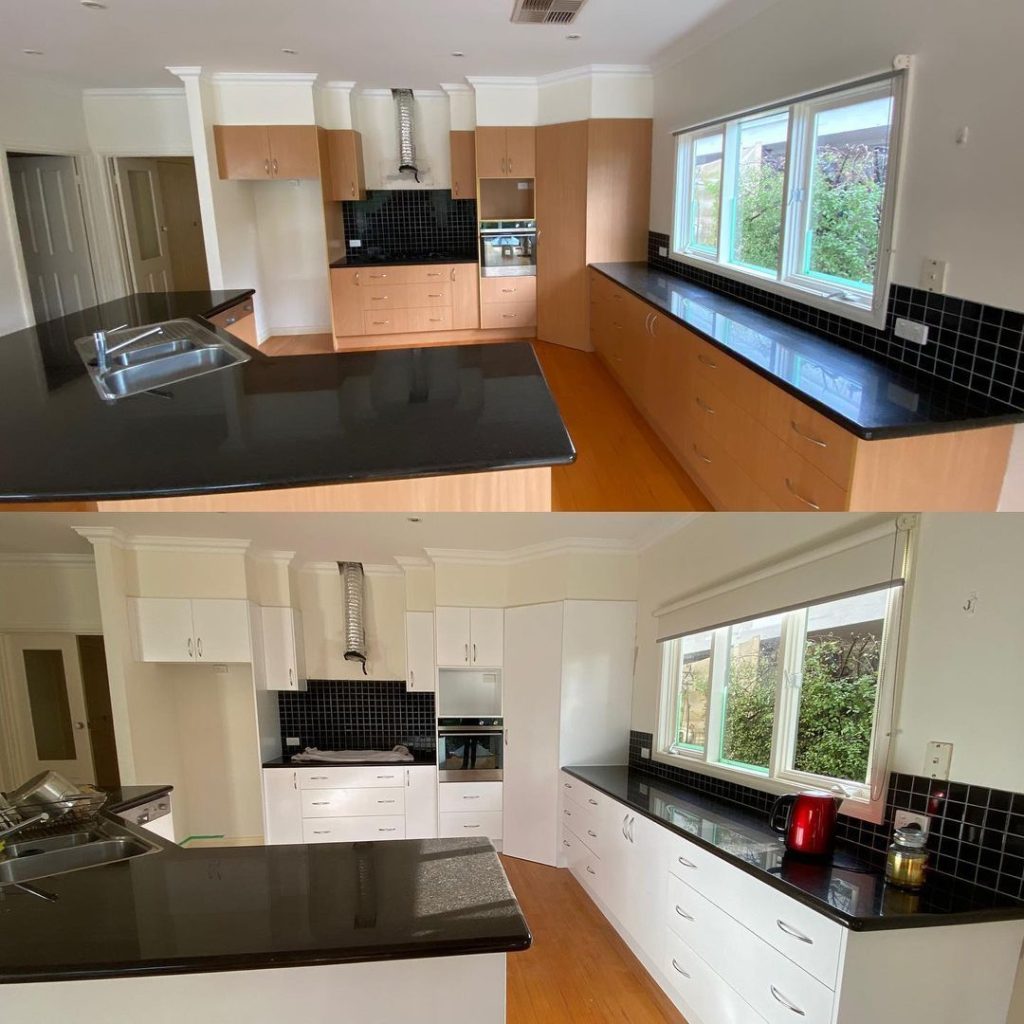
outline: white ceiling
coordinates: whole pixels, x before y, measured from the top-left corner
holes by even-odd
[[[505,552],[534,545],[573,539],[633,548],[688,524],[693,515],[651,513],[538,515],[525,513],[423,514],[419,523],[404,514],[286,513],[9,513],[0,517],[0,558],[5,554],[89,554],[92,546],[74,531],[75,526],[111,526],[130,537],[223,538],[251,540],[253,549],[296,552],[298,561],[352,560],[373,564],[391,564],[396,556],[422,557],[426,548]]]
[[[773,0],[589,0],[573,26],[511,25],[512,0],[246,0],[105,0],[109,9],[96,11],[83,8],[78,0],[0,0],[0,70],[34,73],[83,87],[153,87],[179,85],[164,69],[168,66],[201,66],[210,71],[317,72],[321,81],[352,80],[364,86],[430,88],[468,76],[536,76],[591,64],[650,65],[665,51],[676,51],[686,35],[700,35],[751,16]],[[43,56],[25,56],[23,49],[43,50]],[[282,47],[297,50],[295,57],[282,54]],[[579,33],[580,41],[566,40],[568,33]],[[464,59],[451,57],[453,51],[465,52]]]

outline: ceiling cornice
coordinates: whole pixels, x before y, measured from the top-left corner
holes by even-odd
[[[245,556],[250,560],[256,562],[283,565],[289,565],[294,559],[297,552],[291,551],[274,551],[248,550]]]
[[[433,565],[489,566],[494,567],[509,566],[567,554],[620,555],[636,555],[636,545],[609,538],[569,538],[530,545],[505,551],[482,551],[466,549],[452,549],[424,548]]]
[[[572,81],[599,78],[653,78],[653,72],[650,67],[643,65],[626,65],[596,64],[585,65],[537,76],[467,76],[467,82],[475,88],[479,87],[516,88],[530,89]],[[441,85],[447,91],[450,87]]]
[[[0,565],[45,565],[93,566],[95,563],[94,554],[62,553],[16,552],[18,553],[0,553]]]
[[[94,545],[98,542],[106,541],[119,548],[125,547],[127,540],[126,535],[120,530],[115,527],[107,526],[72,526],[72,530]]]
[[[311,85],[318,79],[318,73],[308,72],[212,72],[208,77],[213,83],[226,83],[258,85],[263,84],[306,84]]]
[[[404,571],[396,565],[376,564],[363,564],[363,572],[366,577],[401,577]],[[340,579],[340,573],[337,562],[307,562],[301,567],[305,571],[320,574],[337,575]]]
[[[185,94],[184,86],[172,87],[130,88],[88,88],[83,90],[83,96],[122,97],[130,97],[135,96],[152,98],[167,97],[180,98]]]

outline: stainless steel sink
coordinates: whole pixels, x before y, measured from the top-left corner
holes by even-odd
[[[110,331],[109,369],[104,370],[97,364],[95,339],[89,336],[78,339],[75,345],[101,398],[108,402],[172,386],[202,375],[242,364],[252,358],[244,349],[224,339],[198,321],[182,318],[156,324],[137,327],[125,342],[117,342]],[[131,339],[133,335],[141,337],[136,345]]]

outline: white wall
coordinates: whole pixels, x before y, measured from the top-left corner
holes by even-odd
[[[644,69],[585,68],[559,75],[546,76],[540,83],[538,98],[538,124],[556,124],[594,118],[646,118],[654,115],[654,77]]]
[[[532,126],[539,122],[539,88],[535,79],[496,79],[470,78],[476,93],[476,122],[478,126]]]
[[[126,90],[112,89],[85,90],[82,99],[89,145],[94,153],[125,156],[191,156],[193,151],[184,87],[179,88]]]
[[[94,633],[101,631],[101,618],[95,566],[91,560],[52,558],[0,559],[0,632],[44,631]]]

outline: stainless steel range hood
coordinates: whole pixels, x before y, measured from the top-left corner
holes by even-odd
[[[399,172],[403,174],[411,172],[416,182],[420,183],[419,170],[417,165],[414,134],[415,112],[413,91],[409,89],[393,89],[392,93],[396,102],[397,122],[399,137]]]

